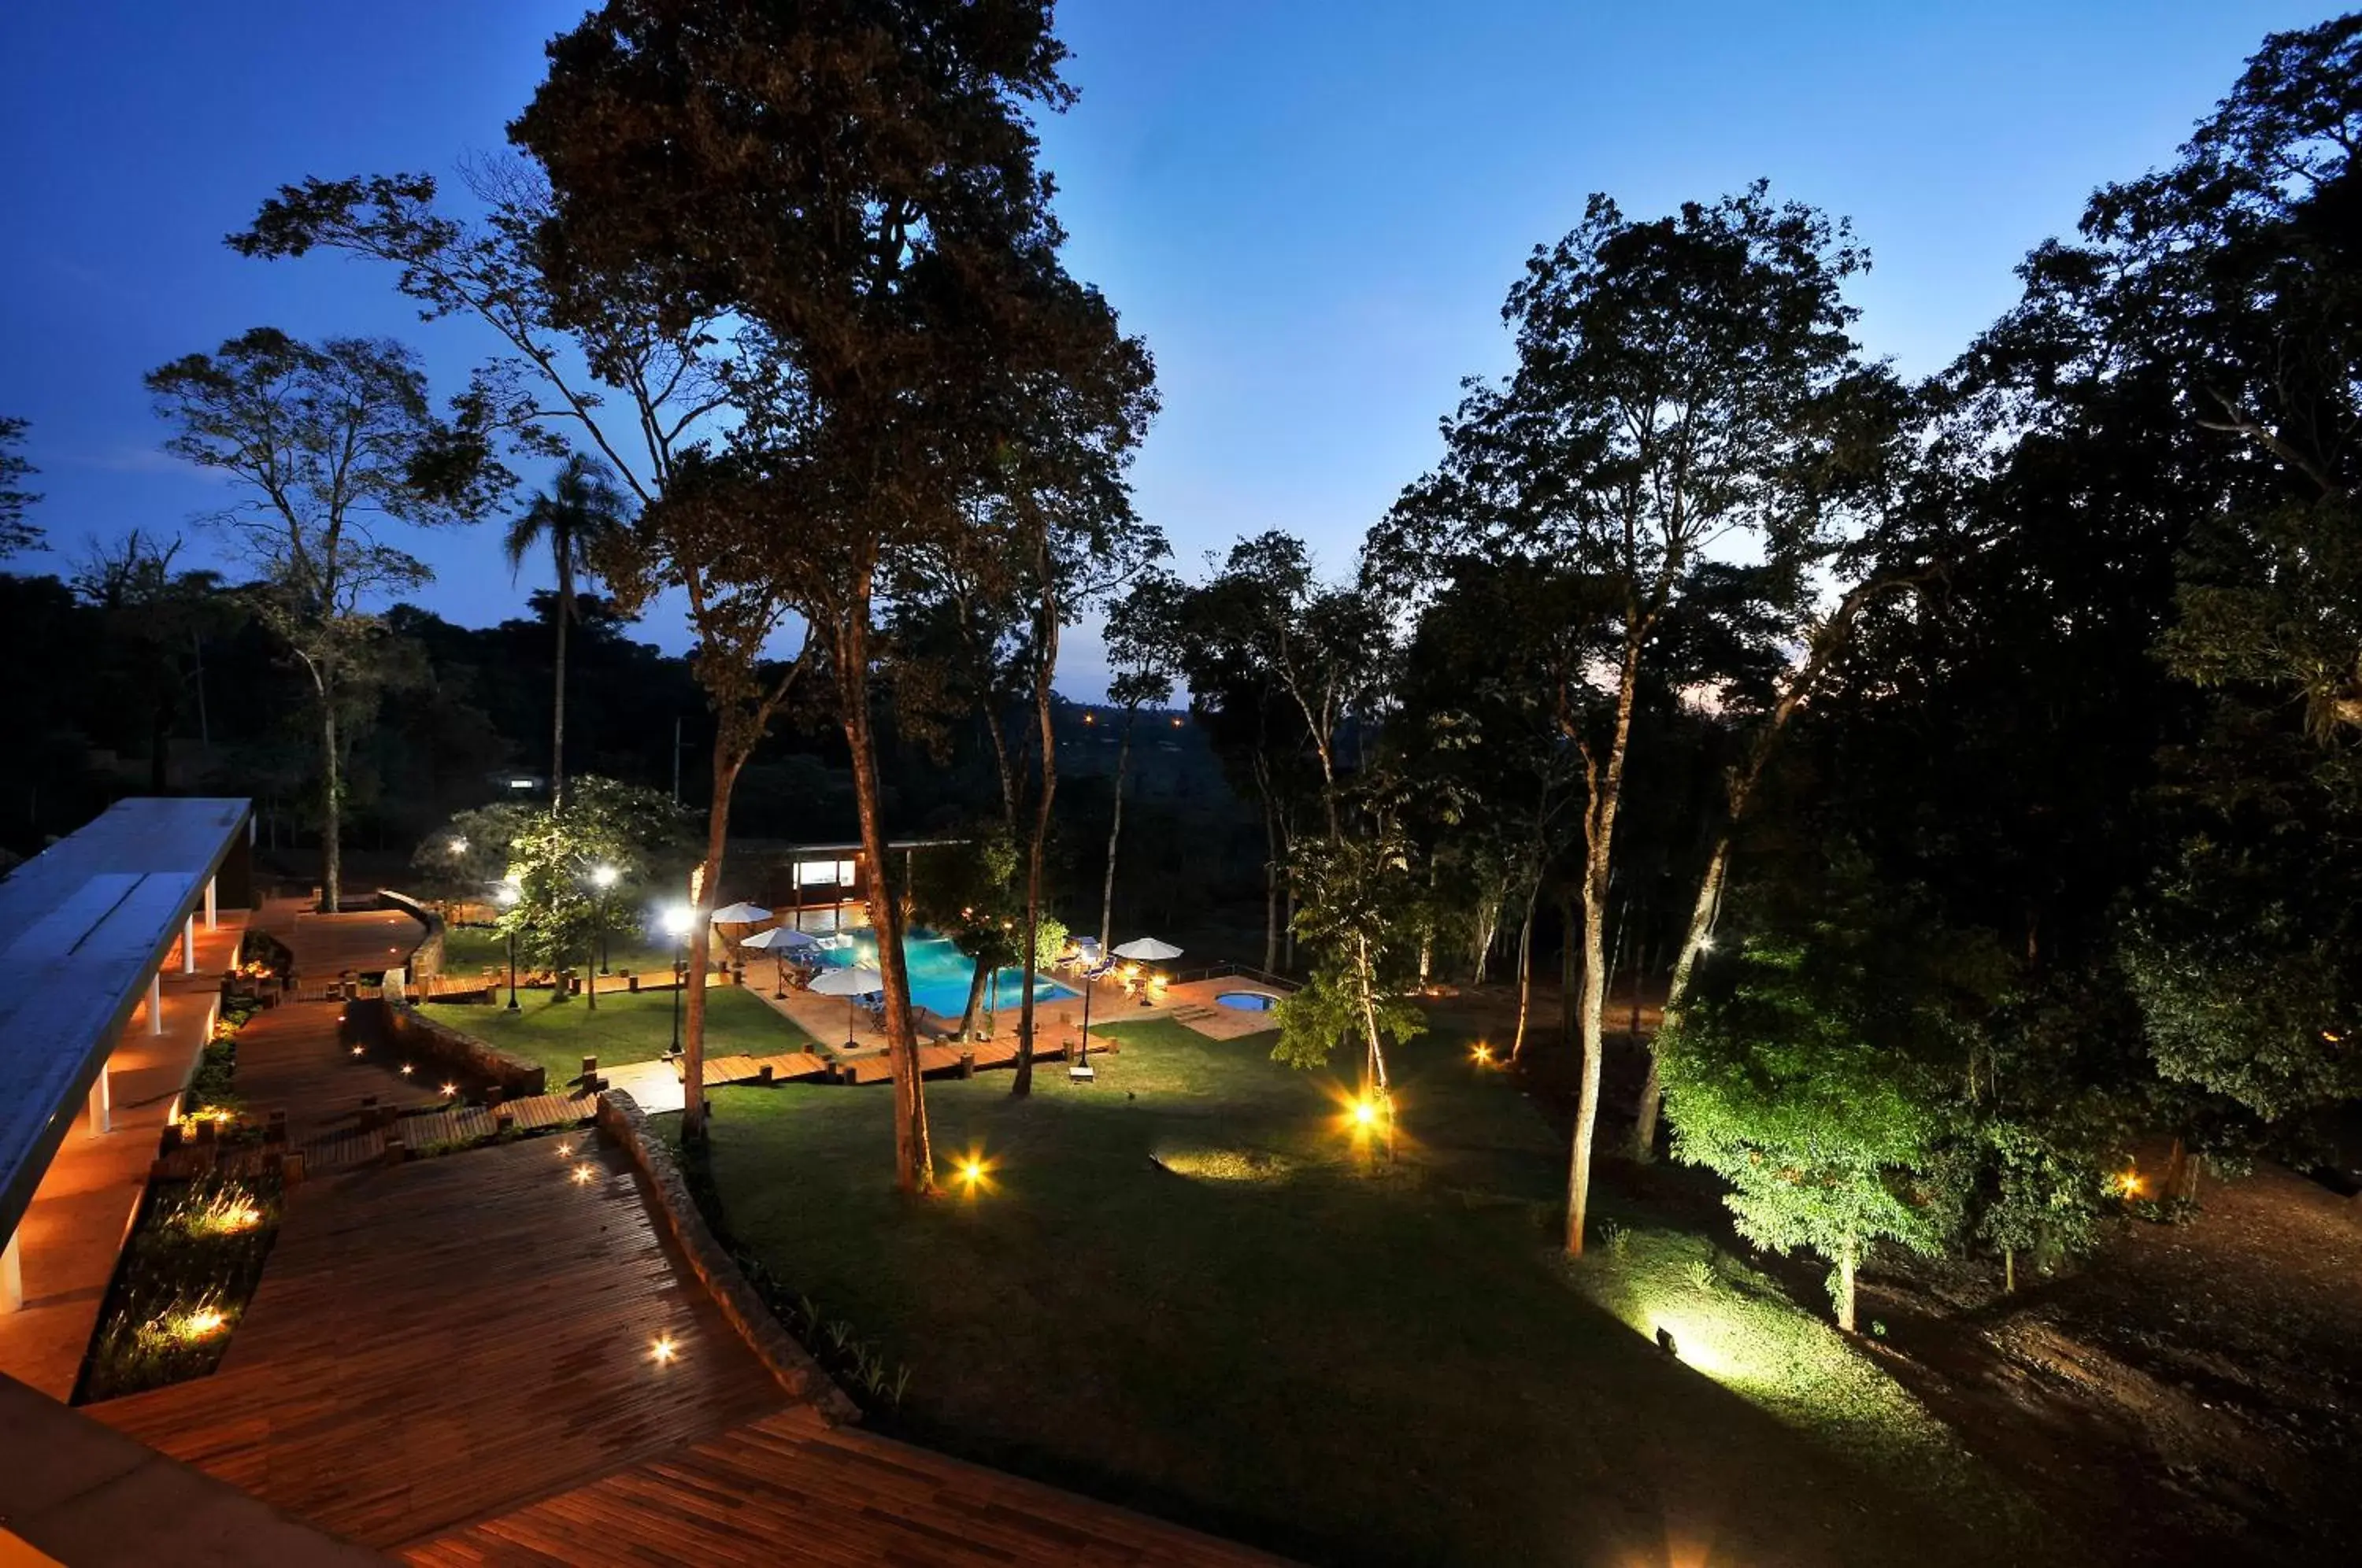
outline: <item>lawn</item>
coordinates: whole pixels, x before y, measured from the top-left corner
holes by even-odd
[[[543,1064],[553,1085],[579,1075],[582,1055],[596,1055],[603,1066],[651,1060],[665,1055],[671,1043],[675,991],[605,994],[593,1010],[581,997],[559,1003],[549,991],[521,992],[521,1010],[513,1014],[499,1004],[430,1004],[430,1015],[458,1030]],[[746,989],[716,985],[707,990],[706,1052],[709,1059],[736,1054],[761,1055],[818,1049],[811,1035]]]
[[[1342,1130],[1334,1080],[1270,1063],[1267,1035],[1220,1044],[1155,1021],[1115,1027],[1125,1045],[1083,1089],[1052,1068],[1030,1101],[1011,1101],[1005,1072],[927,1085],[939,1164],[973,1152],[991,1164],[986,1191],[913,1205],[889,1190],[889,1099],[884,1090],[797,1085],[716,1091],[712,1164],[729,1227],[790,1286],[911,1373],[903,1406],[880,1422],[929,1444],[1322,1562],[1889,1562],[2038,1561],[2007,1541],[1988,1481],[1920,1408],[1827,1328],[1732,1261],[1692,1279],[1703,1245],[1627,1220],[1628,1242],[1571,1266],[1553,1244],[1564,1151],[1507,1076],[1473,1069],[1458,1041],[1429,1040],[1401,1054],[1404,1160],[1390,1171],[1365,1169]],[[1677,1294],[1712,1375],[1655,1349],[1650,1300]],[[1786,1380],[1761,1358],[1792,1360],[1805,1375]]]

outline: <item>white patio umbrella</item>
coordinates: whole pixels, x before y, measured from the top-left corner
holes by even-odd
[[[1143,937],[1117,946],[1112,950],[1115,955],[1138,961],[1153,962],[1165,961],[1181,955],[1185,949],[1152,937]]]
[[[857,998],[882,989],[882,977],[877,970],[864,967],[829,968],[814,980],[811,988],[817,994],[832,996],[843,995],[848,999],[848,1049],[855,1048],[853,1008]]]
[[[710,918],[714,924],[746,924],[770,918],[771,911],[742,901],[716,909]]]
[[[819,943],[809,934],[789,927],[774,927],[750,934],[741,942],[744,947],[772,952],[778,961],[777,995],[784,997],[784,958],[789,952],[817,949]]]
[[[1118,946],[1112,950],[1114,955],[1137,962],[1153,963],[1165,961],[1180,955],[1185,949],[1153,937],[1142,937]],[[1143,1008],[1150,1005],[1149,988],[1143,980],[1140,989],[1139,1001]],[[1087,1030],[1087,1000],[1086,1013]]]

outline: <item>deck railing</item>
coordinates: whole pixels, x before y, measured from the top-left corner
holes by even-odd
[[[1176,974],[1172,977],[1173,983],[1181,984],[1232,977],[1247,978],[1290,992],[1299,988],[1301,983],[1250,965],[1233,962],[1226,962]]]

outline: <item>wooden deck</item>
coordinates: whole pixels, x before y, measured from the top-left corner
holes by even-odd
[[[402,1116],[392,1128],[355,1129],[317,1138],[303,1146],[307,1174],[381,1158],[391,1137],[398,1137],[412,1154],[435,1147],[483,1143],[499,1135],[503,1119],[518,1132],[535,1132],[579,1126],[590,1121],[596,1113],[597,1097],[586,1090],[574,1090],[510,1100],[496,1109],[479,1105],[458,1105]]]
[[[1216,1568],[1276,1562],[1245,1548],[849,1428],[828,1429],[806,1409],[789,1409],[523,1509],[409,1549],[409,1561],[433,1568],[543,1568],[583,1563],[684,1562],[718,1564],[861,1564],[1137,1565],[1141,1568]]]
[[[348,1171],[294,1190],[261,1285],[215,1376],[89,1408],[108,1424],[339,1536],[382,1548],[430,1535],[658,1455],[784,1408],[784,1394],[662,1244],[627,1161],[593,1134],[563,1158],[549,1139],[487,1148],[453,1158]],[[658,1334],[671,1335],[678,1356],[660,1366],[650,1348]]]

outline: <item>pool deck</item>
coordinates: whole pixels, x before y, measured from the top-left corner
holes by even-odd
[[[1176,1022],[1208,1038],[1225,1041],[1275,1031],[1279,1024],[1273,1012],[1239,1010],[1221,1005],[1216,999],[1224,992],[1249,991],[1275,996],[1286,996],[1289,989],[1233,975],[1169,986],[1162,1010],[1142,1016],[1169,1016]]]

